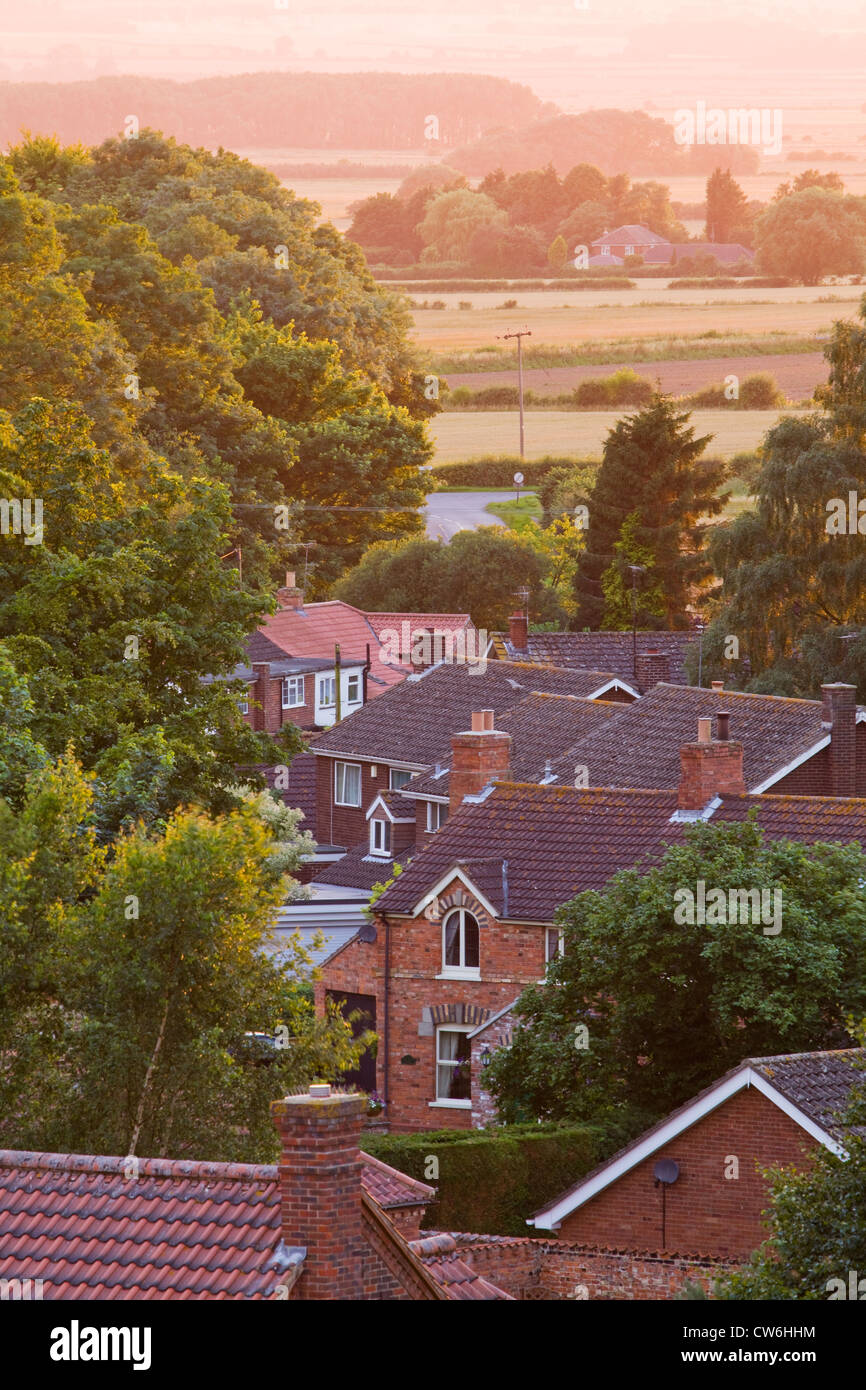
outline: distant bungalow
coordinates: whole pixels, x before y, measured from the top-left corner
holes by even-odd
[[[738,243],[694,242],[672,243],[644,226],[633,224],[625,224],[610,231],[591,243],[592,254],[588,262],[590,266],[622,265],[627,256],[640,256],[645,264],[677,266],[682,260],[712,257],[721,265],[731,266],[744,262],[751,264],[754,260],[754,252]]]

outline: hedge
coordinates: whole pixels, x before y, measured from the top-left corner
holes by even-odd
[[[361,1139],[364,1150],[410,1176],[438,1188],[438,1198],[427,1207],[424,1224],[427,1228],[506,1235],[530,1235],[525,1218],[576,1181],[618,1146],[622,1135],[613,1136],[600,1126],[571,1126],[526,1124],[480,1131],[452,1130],[407,1134],[370,1135]],[[438,1160],[438,1178],[430,1176],[429,1158]]]
[[[516,455],[494,455],[454,464],[438,464],[429,469],[428,475],[437,489],[452,487],[514,488],[514,473],[520,471],[524,478],[523,488],[535,487],[550,471],[557,469],[572,469],[587,461],[572,456],[560,457],[547,456],[536,460],[522,460]],[[597,460],[592,464],[597,468]]]

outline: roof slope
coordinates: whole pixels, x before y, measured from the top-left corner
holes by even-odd
[[[423,767],[450,759],[452,735],[470,728],[472,711],[493,709],[497,718],[536,690],[588,698],[616,678],[607,672],[539,667],[533,664],[490,661],[484,668],[444,663],[407,679],[316,738],[315,752],[343,754],[387,760],[398,760]]]
[[[281,1247],[279,1180],[277,1166],[140,1159],[129,1178],[131,1159],[0,1150],[0,1278],[43,1279],[43,1299],[260,1299],[269,1297],[286,1278],[285,1247]],[[362,1186],[368,1200],[386,1209],[416,1205],[431,1198],[434,1190],[363,1153]]]
[[[672,245],[669,241],[640,224],[623,224],[606,233],[592,242],[591,246],[604,245],[612,245],[621,242],[636,245]]]
[[[617,631],[528,633],[526,652],[518,651],[513,646],[507,633],[495,634],[496,649],[509,660],[519,660],[586,669],[597,669],[614,672],[619,678],[630,682],[634,681],[632,633]],[[675,684],[688,684],[684,663],[685,655],[695,636],[689,632],[639,632],[636,636],[637,652],[660,651],[668,655],[670,663],[670,681]]]
[[[658,683],[640,700],[627,705],[616,722],[589,735],[555,769],[565,780],[575,759],[588,767],[590,785],[620,787],[677,788],[681,777],[680,746],[697,738],[697,718],[714,716],[720,709],[730,711],[730,738],[744,745],[744,780],[750,791],[803,755],[829,732],[822,724],[822,702]]]

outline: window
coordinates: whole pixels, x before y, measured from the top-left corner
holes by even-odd
[[[546,928],[545,933],[545,962],[548,963],[564,953],[564,933],[562,929],[556,928]]]
[[[347,685],[347,702],[352,703],[359,702],[361,698],[361,694],[360,673],[349,674]]]
[[[390,857],[391,849],[391,822],[379,819],[371,820],[370,847],[372,853]]]
[[[448,818],[448,805],[434,802],[427,802],[427,828],[428,832],[433,832],[438,831]]]
[[[441,1027],[437,1031],[437,1069],[436,1098],[440,1101],[469,1101],[471,1097],[471,1047],[467,1030]]]
[[[634,250],[633,246],[627,245],[625,248],[625,255],[634,255]]]
[[[601,254],[604,256],[610,256],[610,245],[603,245],[601,248]]]
[[[290,708],[304,705],[304,677],[301,675],[282,678],[282,709]]]
[[[479,930],[477,921],[471,913],[461,908],[453,911],[447,915],[443,923],[443,974],[467,978],[479,978]]]
[[[336,707],[336,677],[332,676],[319,677],[318,690],[318,702],[321,707]]]
[[[360,765],[341,762],[335,762],[335,803],[340,805],[361,807],[361,769]]]
[[[240,712],[245,715],[249,713],[249,700],[247,696],[239,697],[238,704]]]
[[[389,789],[394,790],[399,789],[405,786],[411,779],[412,774],[408,771],[396,769],[392,767],[389,772]]]

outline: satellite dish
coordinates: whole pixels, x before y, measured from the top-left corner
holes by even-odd
[[[662,1183],[666,1185],[672,1184],[678,1179],[679,1173],[679,1165],[674,1161],[670,1159],[661,1159],[655,1163],[653,1171],[656,1182]]]
[[[377,936],[377,929],[372,923],[366,922],[360,928],[358,934],[358,939],[363,942],[368,943],[376,942]]]

